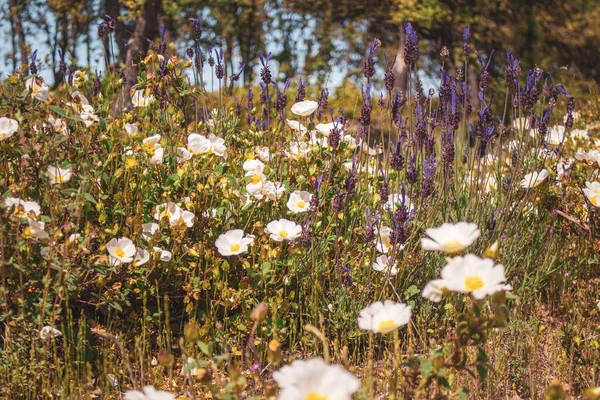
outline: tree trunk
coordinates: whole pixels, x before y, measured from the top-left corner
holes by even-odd
[[[403,94],[406,94],[408,71],[408,67],[404,60],[405,33],[402,22],[399,26],[399,45],[398,50],[396,56],[396,60],[393,69],[393,73],[395,78],[395,82],[394,89]]]
[[[137,81],[137,77],[139,69],[138,64],[147,52],[149,45],[145,38],[154,39],[159,33],[159,15],[161,14],[162,6],[161,0],[147,0],[144,6],[144,10],[142,16],[137,20],[133,34],[127,43],[126,66],[125,83],[124,88],[126,100],[129,101],[131,97],[130,91],[132,87]]]
[[[19,12],[19,6],[17,0],[10,0],[10,11],[11,19],[18,41],[20,51],[21,65],[28,65],[28,57],[27,46],[25,41],[25,37],[20,15]]]

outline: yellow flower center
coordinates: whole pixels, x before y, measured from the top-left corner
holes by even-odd
[[[392,247],[391,240],[389,239],[388,238],[384,245],[385,248],[388,249]]]
[[[250,180],[252,184],[258,184],[261,180],[261,176],[258,174],[253,174]]]
[[[283,238],[285,238],[289,236],[288,232],[286,230],[282,230],[279,232],[279,236]]]
[[[33,237],[32,236],[31,229],[29,226],[25,228],[23,232],[23,236],[27,238]]]
[[[304,399],[305,400],[327,400],[327,397],[314,392],[310,392]]]
[[[125,251],[121,248],[120,247],[115,250],[115,255],[120,258],[123,258],[125,255]]]
[[[396,324],[394,320],[383,320],[385,321],[381,321],[378,325],[378,329],[383,332],[391,330],[394,328],[395,328]]]
[[[151,142],[144,144],[143,146],[146,152],[150,153],[154,152],[155,148],[155,144]]]
[[[592,192],[596,194],[600,195],[600,189],[593,189]]]
[[[136,163],[136,159],[134,158],[126,158],[126,167],[130,169],[134,167],[135,167]]]
[[[60,175],[56,175],[55,178],[55,183],[63,183],[64,181],[64,177]]]
[[[166,210],[161,213],[161,218],[166,217],[170,220],[172,216],[172,213],[170,211]]]
[[[296,204],[297,208],[302,209],[304,209],[306,207],[306,203],[302,200],[299,200]]]
[[[465,283],[465,289],[466,289],[470,291],[475,291],[480,289],[484,286],[484,282],[477,276],[470,276],[465,278],[464,285]]]
[[[455,241],[450,241],[443,244],[444,248],[444,252],[452,254],[460,251],[464,248],[463,247],[460,241],[454,240]]]
[[[593,205],[597,205],[598,199],[597,201],[597,197],[592,197],[589,199],[590,201]]]
[[[14,214],[14,216],[18,218],[22,218],[26,217],[26,213],[17,207],[16,207],[13,214]]]
[[[230,250],[232,253],[235,252],[239,251],[241,247],[240,244],[236,243],[230,245]]]

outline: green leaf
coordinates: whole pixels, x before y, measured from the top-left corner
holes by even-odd
[[[204,342],[200,341],[198,341],[197,344],[202,352],[207,356],[210,357],[212,356],[212,346]]]
[[[166,185],[171,185],[180,179],[180,176],[178,174],[174,174],[170,176],[169,176],[166,181]]]
[[[85,193],[84,196],[85,199],[94,204],[98,203],[97,202],[91,194],[87,193]]]
[[[51,108],[50,109],[56,113],[64,117],[67,117],[67,111],[64,109],[60,107],[53,105],[49,107]]]

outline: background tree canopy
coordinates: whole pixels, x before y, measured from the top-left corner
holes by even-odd
[[[462,33],[456,27],[469,25],[477,48],[489,54],[492,49],[509,49],[526,65],[553,71],[563,68],[586,79],[599,80],[600,24],[600,2],[584,0],[559,1],[555,0],[377,0],[362,1],[342,0],[333,2],[328,0],[149,0],[143,1],[125,0],[11,0],[3,8],[6,29],[12,45],[4,47],[5,72],[27,62],[33,50],[38,49],[38,57],[45,57],[54,74],[54,82],[60,82],[60,49],[69,65],[89,65],[90,58],[108,55],[100,70],[114,64],[117,68],[134,63],[147,50],[149,43],[146,39],[158,39],[160,26],[164,26],[166,41],[175,45],[182,56],[187,47],[194,45],[194,33],[189,18],[198,18],[201,31],[200,45],[205,49],[210,46],[224,49],[228,73],[237,72],[239,62],[248,63],[242,76],[246,86],[253,83],[259,52],[272,51],[279,66],[279,79],[289,76],[300,75],[323,82],[334,73],[339,79],[359,77],[363,59],[373,38],[379,39],[386,54],[392,58],[394,53],[402,50],[403,37],[402,22],[410,21],[418,32],[422,57],[420,68],[432,73],[438,70],[437,61],[441,46],[448,46],[447,68],[451,69],[460,55],[452,52],[462,46]],[[115,19],[115,28],[110,44],[105,34],[103,41],[98,38],[97,25],[106,19],[105,14]],[[397,74],[405,73],[400,56],[394,69]],[[133,79],[135,68],[130,68],[129,79]]]

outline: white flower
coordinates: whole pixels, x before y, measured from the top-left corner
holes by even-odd
[[[33,238],[41,240],[45,240],[49,238],[49,235],[45,231],[45,223],[40,221],[35,221],[31,219],[28,219],[28,226],[24,229],[23,236],[27,238]]]
[[[588,199],[594,206],[599,207],[600,207],[600,182],[586,182],[586,188],[583,189],[583,192]]]
[[[244,237],[244,232],[240,229],[234,229],[220,235],[216,241],[215,244],[219,253],[224,256],[237,255],[248,251],[248,247],[254,240],[254,236],[248,236]]]
[[[311,149],[306,142],[291,142],[289,151],[285,150],[285,154],[288,158],[296,160],[302,158],[311,151]]]
[[[137,125],[128,123],[127,122],[124,126],[124,129],[128,136],[135,136],[139,131]]]
[[[371,148],[366,142],[362,141],[361,140],[360,144],[363,151],[368,153],[368,155],[377,155],[383,153],[383,149],[380,147]]]
[[[122,263],[128,263],[132,262],[136,253],[136,248],[132,241],[125,237],[123,237],[118,239],[116,238],[111,239],[107,244],[106,247],[110,257],[111,265],[118,265]]]
[[[400,193],[394,193],[389,195],[388,201],[384,204],[384,208],[389,210],[395,212],[399,205],[404,206],[409,212],[414,210],[414,206],[408,196],[404,195]]]
[[[431,281],[427,283],[422,292],[422,296],[433,302],[437,302],[441,301],[443,292],[445,289],[445,281],[442,279],[437,279]]]
[[[520,183],[522,188],[532,188],[538,186],[546,180],[548,176],[548,172],[545,168],[538,172],[537,171],[527,174],[524,178]]]
[[[19,127],[18,121],[4,117],[0,117],[0,141],[11,137],[18,129],[18,125]]]
[[[55,119],[52,115],[48,117],[48,122],[52,128],[55,132],[63,134],[67,134],[68,132],[67,126],[65,120],[60,118]]]
[[[151,104],[154,100],[154,98],[152,95],[146,96],[144,94],[144,90],[136,90],[131,100],[133,107],[146,107]]]
[[[78,88],[84,85],[88,81],[88,77],[86,73],[85,72],[80,70],[76,70],[73,75],[73,86],[77,88]]]
[[[570,133],[570,137],[574,140],[582,140],[584,141],[589,139],[589,136],[587,131],[582,129],[572,129]]]
[[[286,190],[285,186],[281,182],[277,182],[267,181],[263,187],[263,193],[269,201],[274,201],[279,200],[283,195]]]
[[[175,396],[169,392],[157,390],[152,386],[144,386],[143,391],[131,390],[126,391],[124,398],[126,400],[175,400]]]
[[[585,161],[589,161],[594,162],[600,164],[600,151],[594,150],[590,150],[586,153],[578,152],[574,155],[577,160]]]
[[[194,133],[193,133],[188,136],[188,150],[193,154],[214,154],[222,158],[225,155],[226,147],[224,144],[224,139],[211,134],[207,137]]]
[[[81,108],[82,112],[81,110],[80,116],[86,126],[87,127],[91,126],[94,122],[98,122],[100,118],[96,115],[95,115],[93,107],[89,105],[82,105]]]
[[[40,331],[40,338],[44,340],[57,337],[62,336],[62,332],[50,326],[44,326]]]
[[[157,134],[150,137],[143,139],[142,143],[142,147],[146,153],[153,155],[150,160],[150,164],[162,164],[164,153],[164,149],[160,146],[161,135]]]
[[[19,198],[7,197],[4,202],[5,206],[9,208],[15,206],[14,214],[20,217],[27,217],[31,213],[38,217],[41,213],[40,205],[38,203],[31,201],[25,201]]]
[[[468,254],[463,257],[461,256],[454,257],[443,269],[441,273],[445,288],[451,291],[463,293],[470,293],[477,299],[481,299],[488,295],[491,295],[499,291],[510,290],[510,286],[505,284],[504,266],[500,264],[495,265],[493,260],[488,258],[484,259],[472,254]]]
[[[336,127],[337,124],[339,130],[339,128],[341,128],[340,124],[339,124],[333,122],[325,124],[321,123],[316,125],[315,129],[322,134],[328,136],[332,130]],[[339,132],[342,133],[342,131]]]
[[[287,204],[287,208],[294,213],[299,213],[309,211],[310,207],[310,203],[313,195],[306,191],[295,191],[290,194]]]
[[[256,155],[262,160],[262,161],[267,162],[271,161],[273,159],[273,155],[270,152],[269,148],[267,147],[256,147],[255,150]]]
[[[425,233],[430,238],[422,238],[421,242],[423,250],[437,250],[449,254],[454,254],[463,250],[472,244],[480,235],[480,231],[475,223],[461,222],[456,224],[448,223],[443,223],[440,227],[427,229]]]
[[[178,147],[177,150],[177,162],[180,163],[188,161],[192,158],[193,154],[184,147]]]
[[[194,224],[195,214],[189,211],[185,210],[181,212],[181,218],[180,222],[182,222],[189,228],[191,228]]]
[[[386,255],[379,255],[373,265],[373,269],[377,271],[384,272],[394,277],[399,271],[396,266],[396,261]]]
[[[393,247],[390,237],[392,229],[386,226],[381,226],[381,228],[377,228],[375,234],[376,232],[376,247],[378,251],[385,254]]]
[[[320,135],[315,131],[310,131],[309,145],[314,146],[325,148],[329,146],[328,138],[327,137],[323,137]]]
[[[172,258],[172,253],[159,247],[153,247],[153,251],[156,253],[160,253],[159,259],[164,262],[169,262]]]
[[[63,183],[69,181],[72,175],[72,171],[71,167],[65,168],[61,168],[53,166],[48,166],[47,171],[51,184],[58,184]]]
[[[169,220],[169,225],[174,225],[181,219],[182,210],[176,203],[172,202],[167,202],[169,203],[164,203],[156,206],[155,210],[154,219],[159,221],[165,217]]]
[[[349,135],[344,135],[342,139],[346,144],[347,142],[347,148],[351,150],[354,150],[357,146],[357,142],[355,138],[353,136]]]
[[[283,367],[274,373],[273,377],[279,386],[281,390],[278,396],[278,400],[352,400],[352,394],[360,388],[360,381],[342,367],[338,365],[329,365],[323,360],[318,358],[307,360],[296,360],[291,364]]]
[[[376,333],[388,333],[396,329],[409,323],[412,315],[411,307],[403,303],[397,303],[387,299],[384,303],[378,301],[363,309],[360,313],[358,319],[358,324],[360,329],[367,330]]]
[[[307,130],[307,128],[298,121],[286,119],[286,124],[291,128],[302,133],[305,133]]]
[[[32,97],[41,101],[45,101],[49,99],[50,95],[48,86],[46,86],[42,78],[38,77],[31,77],[25,81],[25,85],[27,89],[32,91]]]
[[[544,139],[547,143],[553,146],[557,146],[563,143],[565,139],[565,127],[561,125],[556,125],[551,127],[549,131],[546,135]]]
[[[142,238],[146,240],[149,240],[159,228],[159,225],[156,223],[144,223],[146,224],[142,224]]]
[[[272,221],[266,225],[265,232],[270,234],[270,238],[276,241],[280,242],[286,240],[293,240],[301,236],[302,232],[302,227],[294,222],[286,219],[281,219]]]
[[[314,101],[306,100],[294,104],[291,108],[291,112],[299,116],[308,116],[314,112],[318,107],[318,103]]]
[[[247,172],[245,176],[251,176],[255,174],[263,174],[264,168],[265,168],[265,164],[259,160],[255,159],[250,159],[252,160],[246,160],[243,165],[243,170]]]
[[[160,147],[156,148],[158,149],[155,149],[154,153],[150,159],[149,162],[152,164],[162,164],[164,155],[164,148]]]
[[[136,267],[143,265],[148,262],[150,258],[150,254],[147,250],[139,248],[137,248],[136,251],[136,255],[133,261],[133,265]]]

